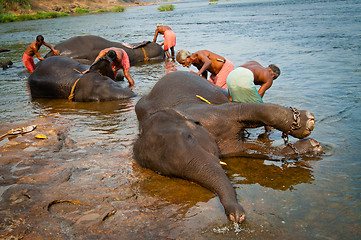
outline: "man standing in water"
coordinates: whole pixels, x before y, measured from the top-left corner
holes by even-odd
[[[44,37],[42,35],[38,35],[33,43],[30,44],[26,50],[23,55],[23,62],[28,71],[31,73],[35,70],[35,66],[33,58],[34,54],[39,60],[43,60],[45,59],[41,57],[38,51],[42,45],[44,45],[51,49],[54,53],[54,55],[59,55],[60,51],[56,50],[49,44],[44,41]]]
[[[164,26],[163,24],[159,23],[158,22],[154,37],[153,42],[156,42],[158,34],[158,33],[163,35],[164,39],[164,42],[160,45],[163,46],[164,44],[164,50],[168,58],[170,58],[174,59],[175,55],[175,51],[174,49],[176,42],[176,36],[175,34],[169,26]],[[169,48],[171,51],[171,56],[168,50]]]
[[[127,54],[123,49],[114,47],[110,47],[112,48],[107,48],[100,51],[93,64],[97,62],[98,59],[107,55],[112,61],[111,65],[114,72],[115,77],[115,79],[117,75],[117,71],[122,68],[123,68],[124,75],[127,80],[128,80],[130,89],[131,87],[132,89],[134,85],[134,81],[132,78],[129,73],[130,65],[130,63],[129,58]],[[88,70],[87,70],[82,73],[84,73],[88,72]]]
[[[227,59],[219,55],[207,50],[201,50],[196,52],[192,54],[188,51],[183,49],[177,52],[176,60],[185,67],[189,67],[193,65],[199,70],[196,74],[203,77],[207,80],[207,71],[211,73],[209,81],[222,88],[227,90],[227,86],[226,82],[228,74],[234,69],[233,63]]]
[[[276,65],[272,64],[265,68],[262,65],[255,61],[249,61],[239,67],[235,69],[228,75],[227,79],[227,83],[229,94],[229,98],[231,101],[242,102],[255,102],[262,103],[263,101],[262,99],[267,89],[268,89],[273,85],[273,80],[277,79],[280,74],[280,69]],[[260,85],[261,86],[257,92],[256,85]]]

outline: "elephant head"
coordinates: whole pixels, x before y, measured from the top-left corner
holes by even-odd
[[[111,58],[110,60],[108,56],[104,56],[100,58],[90,66],[89,71],[90,72],[97,72],[102,75],[105,76],[106,76],[114,80],[115,80],[115,75],[111,65]]]
[[[175,176],[195,182],[217,194],[222,204],[229,219],[236,222],[242,222],[245,218],[245,213],[242,207],[236,200],[236,194],[229,180],[221,166],[219,158],[220,153],[216,142],[206,129],[204,129],[198,121],[190,116],[186,113],[172,109],[157,111],[141,122],[139,137],[134,145],[134,156],[136,161],[142,166],[153,170],[164,175],[171,176]]]

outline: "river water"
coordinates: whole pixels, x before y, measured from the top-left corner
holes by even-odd
[[[75,103],[64,100],[31,100],[26,83],[27,75],[23,73],[22,54],[38,33],[44,35],[45,41],[53,45],[74,36],[93,34],[113,41],[133,43],[153,39],[156,22],[171,26],[177,36],[176,50],[186,49],[192,52],[206,48],[227,58],[237,65],[253,59],[264,65],[274,63],[280,67],[281,75],[266,93],[263,101],[312,111],[316,118],[316,126],[311,136],[319,141],[326,151],[320,158],[303,158],[285,163],[243,158],[224,159],[228,164],[225,169],[237,192],[239,201],[247,211],[247,221],[240,225],[232,224],[225,219],[216,196],[201,188],[192,191],[192,184],[161,177],[152,183],[160,185],[143,187],[148,189],[144,195],[161,196],[167,195],[168,203],[186,209],[182,214],[169,214],[168,224],[181,223],[184,229],[175,228],[167,235],[161,224],[156,225],[156,230],[149,226],[144,226],[145,230],[160,231],[158,237],[181,238],[192,236],[196,239],[359,239],[361,225],[360,179],[361,175],[360,161],[361,107],[361,2],[357,0],[304,0],[241,0],[219,1],[212,5],[207,1],[186,0],[173,3],[176,9],[171,12],[158,12],[157,5],[130,7],[124,12],[0,24],[0,48],[12,50],[0,55],[0,61],[13,60],[14,67],[0,72],[0,123],[24,123],[45,114],[56,113],[70,121],[70,136],[80,147],[72,152],[72,161],[82,158],[90,158],[96,153],[110,154],[115,151],[130,151],[138,132],[134,106],[141,96],[148,93],[157,80],[169,71],[188,70],[173,62],[141,64],[131,67],[130,72],[136,83],[134,90],[139,96],[131,100],[93,103]],[[129,172],[134,171],[141,175],[143,169],[134,168],[135,162],[128,156]],[[275,131],[271,136],[272,141],[281,143],[281,133]],[[65,158],[60,152],[52,157],[60,159]],[[40,54],[44,56],[48,49],[43,46]],[[173,184],[181,184],[180,194]]]

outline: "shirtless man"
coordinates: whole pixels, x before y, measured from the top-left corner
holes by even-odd
[[[233,63],[227,59],[219,55],[207,50],[201,50],[196,52],[192,54],[188,51],[183,49],[177,52],[176,60],[185,67],[189,67],[193,65],[199,70],[196,74],[203,76],[206,80],[208,76],[208,72],[212,73],[211,74],[209,81],[222,88],[227,89],[226,79],[228,75],[234,68]]]
[[[264,67],[255,61],[249,61],[239,67],[235,69],[228,75],[227,82],[230,100],[240,102],[258,102],[262,103],[264,101],[262,99],[267,89],[269,89],[272,85],[274,80],[280,75],[280,69],[276,65],[272,64],[267,67]],[[259,85],[261,86],[257,92],[255,85]]]
[[[60,51],[56,50],[49,44],[44,41],[44,37],[42,35],[38,35],[33,43],[30,44],[26,50],[23,55],[23,62],[28,71],[31,73],[35,70],[35,66],[33,58],[34,54],[39,60],[43,60],[45,59],[41,57],[38,51],[42,45],[44,45],[51,49],[54,53],[55,55],[59,55]]]
[[[164,39],[164,42],[160,45],[163,46],[164,44],[164,50],[168,58],[170,58],[174,59],[175,53],[174,47],[176,43],[176,36],[175,34],[169,26],[163,26],[163,24],[159,23],[158,22],[154,37],[153,42],[156,42],[158,34],[159,34],[163,35]],[[169,48],[171,51],[171,56],[168,50]]]
[[[130,75],[129,72],[130,67],[130,63],[129,58],[127,54],[123,49],[119,48],[111,47],[112,48],[108,48],[101,50],[93,63],[93,65],[98,59],[107,55],[112,61],[111,65],[113,69],[116,79],[117,73],[117,71],[122,68],[123,68],[124,75],[126,79],[127,79],[129,83],[129,87],[133,87],[134,85],[134,81]],[[82,73],[84,73],[88,72],[88,70],[87,70]]]

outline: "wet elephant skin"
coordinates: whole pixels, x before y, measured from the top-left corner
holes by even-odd
[[[89,66],[80,64],[74,60],[63,56],[54,56],[45,59],[38,64],[34,72],[28,77],[28,82],[32,98],[59,98],[68,99],[73,92],[73,96],[70,100],[81,102],[90,101],[106,101],[124,99],[136,96],[136,94],[127,88],[122,88],[122,86],[106,76],[101,75],[94,65],[90,70],[92,70],[85,74],[80,73],[89,68]],[[103,66],[101,70],[105,70]],[[110,67],[110,62],[107,66]]]
[[[145,42],[132,45],[139,45],[139,47],[133,48],[126,47],[122,43],[110,41],[101,37],[92,35],[88,35],[86,36],[79,36],[73,37],[62,42],[56,45],[54,48],[60,51],[60,55],[69,57],[81,63],[90,65],[95,59],[98,55],[100,51],[106,48],[114,47],[121,48],[127,53],[131,65],[142,62],[155,61],[160,61],[165,59],[164,51],[160,45],[156,43],[150,42]],[[45,57],[49,57],[54,55],[51,50]]]
[[[135,108],[139,124],[139,137],[135,143],[133,151],[136,161],[142,166],[153,170],[164,175],[183,178],[195,182],[217,194],[229,219],[235,222],[242,222],[245,218],[245,212],[237,201],[235,192],[220,163],[220,156],[245,156],[275,154],[285,155],[289,153],[283,149],[270,149],[258,148],[242,140],[239,135],[244,128],[252,128],[269,125],[283,132],[288,132],[296,138],[306,138],[314,128],[314,117],[309,111],[300,111],[300,127],[292,131],[293,115],[292,109],[273,104],[245,103],[230,102],[219,88],[193,73],[179,71],[168,74],[159,80],[148,95],[141,98]],[[300,154],[311,153],[319,154],[319,144],[313,145],[313,141],[303,141],[299,144]]]

